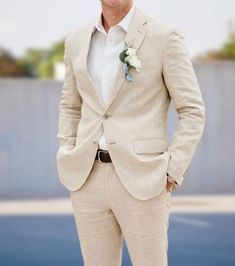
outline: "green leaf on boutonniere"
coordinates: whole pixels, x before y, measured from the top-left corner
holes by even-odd
[[[125,59],[127,55],[126,56],[126,51],[129,49],[127,49],[123,50],[119,55],[119,59],[122,61],[120,62],[126,63]]]

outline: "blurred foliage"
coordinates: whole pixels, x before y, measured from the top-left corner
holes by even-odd
[[[54,75],[54,64],[58,62],[63,62],[64,48],[64,40],[63,40],[53,44],[51,48],[47,49],[34,49],[30,48],[26,50],[23,56],[18,59],[18,61],[19,65],[23,66],[27,71],[28,76],[33,77],[45,79],[52,78]]]
[[[216,50],[208,51],[204,54],[198,56],[194,59],[204,60],[206,61],[215,60],[235,60],[235,31],[234,27],[233,22],[229,21],[228,24],[228,39],[222,46],[219,50]]]
[[[235,32],[231,32],[229,37],[229,41],[224,44],[221,50],[222,50],[221,52],[224,57],[232,59],[235,59]]]
[[[9,77],[13,76],[18,77],[27,76],[27,72],[25,68],[19,64],[17,60],[7,49],[1,48],[0,49],[0,77]]]
[[[13,77],[24,76],[31,77],[40,78],[44,79],[53,78],[54,74],[54,64],[58,62],[63,62],[64,50],[64,39],[53,44],[51,48],[47,49],[35,49],[31,48],[27,49],[23,55],[17,59],[6,49],[0,48],[0,77]]]

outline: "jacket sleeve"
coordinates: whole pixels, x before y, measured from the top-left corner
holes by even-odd
[[[71,62],[69,51],[69,38],[70,34],[69,33],[65,36],[64,47],[64,57],[65,73],[64,80],[61,97],[59,105],[59,117],[57,139],[58,137],[59,145],[60,147],[71,148],[75,146],[76,141],[77,127],[79,123],[81,115],[81,111],[82,99],[80,95],[77,87],[75,78]]]
[[[202,135],[205,123],[205,107],[198,82],[190,58],[189,53],[185,44],[185,39],[183,31],[178,25],[175,24],[168,33],[166,39],[163,63],[163,78],[178,115],[178,120],[176,128],[174,132],[172,140],[168,148],[170,156],[167,172],[180,185],[183,183],[184,176],[191,161],[194,152]]]

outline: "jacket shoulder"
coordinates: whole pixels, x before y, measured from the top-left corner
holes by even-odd
[[[154,17],[150,15],[145,13],[145,16],[148,21],[149,21],[150,25],[150,31],[155,35],[158,37],[166,38],[168,35],[175,31],[184,34],[184,30],[183,29],[179,24],[169,20],[163,18],[158,16],[154,16]]]

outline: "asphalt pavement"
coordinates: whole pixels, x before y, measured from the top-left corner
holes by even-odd
[[[0,203],[0,266],[82,266],[83,264],[79,242],[76,231],[74,218],[70,210],[68,201],[61,200],[65,203],[55,208],[55,201],[45,202],[17,202],[9,202],[5,201]],[[172,211],[170,214],[170,219],[168,235],[169,239],[169,266],[235,266],[235,218],[234,205],[228,197],[213,198],[209,197],[207,202],[204,198],[193,199],[188,197],[177,198],[172,200]],[[125,242],[123,244],[123,266],[131,266],[130,260]],[[221,207],[230,201],[230,205],[226,209]]]

